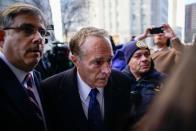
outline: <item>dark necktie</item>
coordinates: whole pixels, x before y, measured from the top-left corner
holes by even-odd
[[[32,106],[36,112],[37,117],[42,121],[43,121],[42,113],[41,112],[40,107],[35,97],[34,92],[33,86],[32,81],[33,83],[32,75],[29,73],[28,73],[25,78],[24,81],[24,83],[26,83],[25,87],[28,95],[29,100],[32,105]]]
[[[88,111],[88,120],[90,127],[92,131],[102,131],[103,129],[103,121],[101,116],[101,112],[99,102],[98,102],[96,97],[98,92],[99,91],[95,88],[96,89],[91,89],[90,94],[89,92],[90,99]]]

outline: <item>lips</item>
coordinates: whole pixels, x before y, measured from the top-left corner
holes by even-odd
[[[107,80],[107,78],[99,78],[99,80]]]
[[[140,66],[143,68],[149,68],[150,65],[149,64],[145,64]]]
[[[42,49],[41,49],[33,48],[35,49],[30,49],[29,52],[42,54]]]
[[[151,67],[147,66],[141,66],[141,69],[149,69]]]
[[[103,81],[107,81],[108,79],[108,77],[100,77],[102,78],[98,78],[98,80]]]
[[[39,52],[41,55],[41,50],[33,50],[31,51],[36,53]]]

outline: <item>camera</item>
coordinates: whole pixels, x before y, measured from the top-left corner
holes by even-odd
[[[157,34],[165,32],[164,31],[163,26],[159,27],[155,27],[150,30],[150,34]]]

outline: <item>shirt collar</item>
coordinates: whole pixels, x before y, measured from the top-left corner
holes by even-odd
[[[160,48],[156,47],[158,46],[154,46],[153,49],[153,51],[157,52],[160,51],[164,50],[169,48],[170,47]]]
[[[81,99],[85,100],[86,101],[90,92],[92,88],[86,83],[82,80],[78,72],[77,73],[77,78],[79,79],[77,79],[79,91]],[[103,88],[97,88],[100,94],[103,96]]]
[[[164,48],[159,48],[156,46],[155,45],[153,49],[155,52],[160,51]]]
[[[1,52],[0,53],[0,57],[7,65],[13,72],[17,78],[20,82],[21,83],[22,83],[24,79],[28,72],[26,72],[17,68],[12,64],[9,62],[5,55]],[[33,74],[32,70],[30,73],[33,75]]]

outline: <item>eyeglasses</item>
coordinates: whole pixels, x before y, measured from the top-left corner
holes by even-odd
[[[28,24],[23,24],[18,27],[6,27],[2,29],[5,30],[14,29],[18,30],[23,31],[25,34],[30,36],[30,35],[34,34],[38,31],[42,37],[45,37],[50,35],[50,34],[47,30],[43,29],[38,29],[33,26],[34,25]]]

